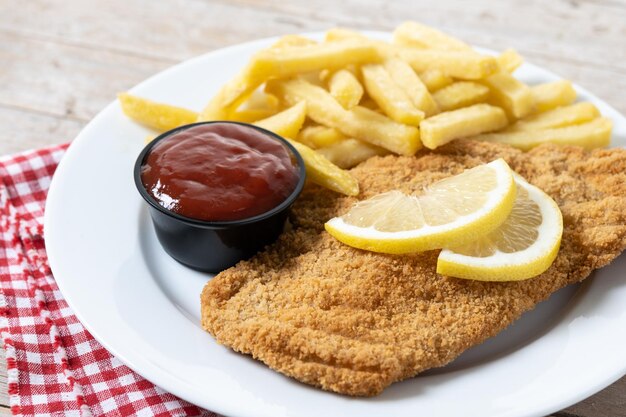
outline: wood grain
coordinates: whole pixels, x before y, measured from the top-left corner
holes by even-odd
[[[2,0],[0,4],[0,113],[0,155],[71,140],[90,119],[114,98],[116,92],[128,89],[149,76],[178,62],[214,49],[267,36],[321,30],[336,26],[346,26],[357,29],[388,30],[405,20],[417,20],[437,27],[476,45],[496,49],[514,47],[531,62],[549,69],[583,86],[626,114],[626,0],[555,0],[547,3],[538,0],[476,1],[444,0],[429,2],[374,0],[292,0],[164,0],[157,2],[146,0],[114,0],[105,2],[92,0]],[[601,392],[554,415],[560,417],[626,417],[626,376]],[[10,415],[6,393],[6,370],[0,367],[0,416]]]
[[[598,394],[560,412],[555,414],[556,417],[589,416],[598,417],[622,417],[626,415],[626,377],[624,377]]]
[[[36,110],[18,107],[0,105],[0,126],[2,126],[2,137],[0,140],[1,154],[12,153],[27,149],[41,147],[54,143],[58,143],[67,142],[69,138],[75,137],[84,126],[85,122],[52,115],[40,112]]]

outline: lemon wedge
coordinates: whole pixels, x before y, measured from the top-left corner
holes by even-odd
[[[325,225],[326,230],[339,241],[354,247],[382,253],[399,254],[460,245],[475,239],[477,235],[484,235],[499,227],[505,220],[511,211],[516,195],[516,188],[512,171],[503,159],[499,159],[494,161],[465,171],[455,176],[444,179],[427,187],[421,195],[410,196],[397,191],[393,191],[381,194],[355,204],[347,214],[329,220]]]
[[[516,174],[514,176],[518,191],[514,206],[509,216],[501,226],[492,232],[475,240],[468,244],[444,250],[438,255],[437,272],[444,275],[477,280],[492,281],[513,281],[526,279],[539,275],[550,267],[559,250],[563,227],[562,215],[556,203],[545,193]]]

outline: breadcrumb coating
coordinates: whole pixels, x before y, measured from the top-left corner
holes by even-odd
[[[405,255],[387,255],[355,249],[340,243],[323,230],[324,221],[347,211],[357,200],[314,186],[308,187],[294,206],[290,220],[293,227],[263,252],[219,274],[207,283],[201,295],[202,325],[220,343],[264,362],[271,368],[305,383],[339,393],[356,396],[374,396],[394,382],[414,376],[427,369],[446,365],[467,349],[502,331],[521,315],[562,287],[583,280],[595,269],[607,265],[626,248],[626,149],[585,151],[581,148],[544,145],[525,153],[504,145],[460,140],[432,151],[423,151],[415,157],[389,156],[372,158],[352,170],[361,188],[360,200],[392,189],[418,194],[427,184],[501,157],[517,172],[550,195],[563,212],[564,230],[560,251],[553,265],[540,276],[521,282],[485,282],[457,279],[435,274],[437,251]]]

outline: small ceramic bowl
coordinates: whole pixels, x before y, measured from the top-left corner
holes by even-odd
[[[306,178],[304,162],[296,149],[283,138],[262,128],[244,123],[221,122],[203,122],[182,126],[159,135],[144,148],[137,159],[134,168],[134,180],[139,193],[147,203],[158,240],[166,252],[177,261],[193,269],[215,273],[234,265],[239,261],[250,257],[267,245],[275,241],[283,230],[290,208],[302,190]],[[141,169],[148,155],[155,145],[175,133],[193,126],[213,123],[226,123],[247,126],[261,132],[284,145],[293,158],[299,178],[295,188],[287,198],[275,207],[261,214],[239,220],[227,221],[206,221],[183,216],[160,205],[144,187],[141,176]]]

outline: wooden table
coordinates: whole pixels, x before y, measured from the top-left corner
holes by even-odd
[[[126,90],[151,75],[181,61],[220,47],[264,37],[290,33],[323,30],[337,25],[360,29],[389,30],[402,21],[410,19],[436,26],[473,44],[500,50],[513,46],[529,61],[549,69],[584,86],[626,115],[626,2],[622,0],[558,0],[547,2],[522,0],[502,1],[476,0],[469,2],[458,0],[443,0],[428,2],[377,0],[295,0],[206,0],[116,0],[112,1],[64,0],[0,0],[0,155],[71,140],[96,113],[115,98],[115,92]],[[580,403],[555,414],[561,417],[626,417],[626,377],[609,387]],[[10,415],[6,390],[6,370],[3,362],[0,372],[0,415]]]

